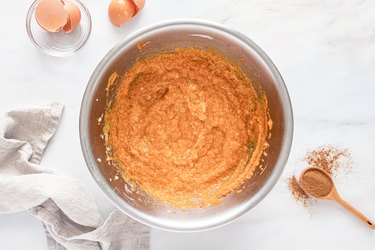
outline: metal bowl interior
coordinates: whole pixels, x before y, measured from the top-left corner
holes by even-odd
[[[157,24],[146,28],[130,36],[122,41],[109,52],[100,63],[91,77],[82,101],[80,120],[80,136],[83,153],[88,167],[94,179],[114,204],[131,217],[147,225],[161,229],[175,231],[197,231],[211,229],[228,223],[238,218],[261,201],[276,183],[284,168],[291,148],[293,128],[293,119],[291,105],[287,90],[280,74],[272,62],[256,44],[243,35],[219,25],[205,21],[189,20],[176,20]],[[261,86],[268,99],[270,116],[273,122],[272,134],[262,168],[257,168],[252,178],[245,182],[242,192],[223,197],[221,205],[210,208],[204,208],[189,209],[185,211],[166,206],[157,206],[147,194],[131,192],[121,177],[114,181],[115,169],[107,164],[106,160],[99,161],[96,159],[106,159],[105,146],[100,134],[102,129],[98,125],[98,118],[103,114],[106,103],[106,87],[109,76],[116,71],[121,75],[127,71],[135,61],[163,51],[168,51],[178,47],[196,47],[206,49],[216,49],[229,59],[238,64],[257,87]],[[137,42],[150,42],[141,50],[137,48]]]

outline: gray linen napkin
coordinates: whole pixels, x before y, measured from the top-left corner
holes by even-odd
[[[149,249],[149,228],[131,219],[118,210],[113,211],[104,223],[95,203],[85,187],[79,181],[59,174],[55,171],[39,165],[48,142],[57,129],[63,108],[63,104],[55,103],[47,105],[18,109],[8,112],[0,121],[0,214],[10,213],[27,210],[34,216],[44,223],[49,249]]]

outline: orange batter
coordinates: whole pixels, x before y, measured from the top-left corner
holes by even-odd
[[[137,61],[126,74],[117,90],[115,102],[105,113],[105,125],[108,138],[107,143],[115,163],[122,168],[124,179],[135,184],[155,199],[160,200],[179,208],[206,207],[219,204],[219,199],[237,188],[247,179],[251,177],[254,170],[258,165],[266,144],[268,129],[267,101],[265,95],[256,92],[251,82],[239,67],[231,63],[218,53],[192,48],[182,48],[166,53],[161,53],[142,61]]]

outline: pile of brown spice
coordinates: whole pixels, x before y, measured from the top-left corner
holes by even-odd
[[[326,171],[330,176],[334,178],[338,172],[346,173],[350,173],[352,164],[351,155],[348,149],[341,148],[330,145],[326,146],[322,146],[314,150],[308,151],[304,159],[307,164],[306,168],[307,167],[313,167],[320,168]],[[298,202],[302,203],[306,207],[308,207],[314,203],[315,199],[307,195],[300,186],[299,179],[296,175],[294,175],[287,179],[289,188],[293,198]]]

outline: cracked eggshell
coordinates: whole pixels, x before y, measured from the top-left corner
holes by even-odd
[[[75,4],[70,1],[66,0],[62,0],[64,4],[64,8],[68,13],[69,19],[65,26],[63,28],[64,32],[69,33],[71,32],[78,27],[79,24],[81,19],[81,13],[79,7]]]
[[[67,23],[69,18],[68,13],[64,8],[64,3],[59,0],[41,0],[38,4],[35,11],[35,17],[38,24],[44,29],[50,32],[57,32],[61,30]]]
[[[136,11],[135,15],[136,15],[143,9],[145,4],[145,0],[133,0],[133,4],[134,3],[136,7]]]
[[[116,26],[121,27],[121,25],[130,20],[136,13],[136,7],[132,0],[112,0],[109,5],[108,10],[108,15],[110,20],[112,24]]]

